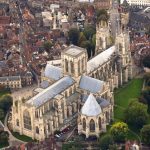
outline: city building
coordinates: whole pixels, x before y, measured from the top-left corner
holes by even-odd
[[[126,0],[130,6],[150,6],[150,1],[148,0]],[[121,0],[121,2],[122,4],[124,0]]]

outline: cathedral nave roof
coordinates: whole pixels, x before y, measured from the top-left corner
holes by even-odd
[[[80,80],[79,87],[80,88],[88,91],[92,93],[94,93],[101,92],[103,88],[104,82],[97,79],[86,76],[83,75]]]
[[[48,64],[47,64],[45,68],[44,75],[46,77],[54,80],[58,80],[63,77],[62,70],[61,68]]]
[[[88,74],[93,71],[101,65],[108,61],[112,55],[115,51],[115,46],[113,46],[109,48],[99,54],[87,62],[87,72]]]
[[[70,86],[74,84],[75,82],[70,76],[66,76],[62,78],[47,88],[45,89],[41,92],[35,96],[31,98],[31,99],[27,101],[27,103],[35,106],[35,107],[39,107],[40,106],[49,100],[53,98],[57,95],[62,92]]]

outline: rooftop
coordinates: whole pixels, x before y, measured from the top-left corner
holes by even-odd
[[[42,105],[48,101],[49,100],[53,98],[57,95],[62,92],[70,86],[76,82],[69,76],[65,76],[67,77],[64,77],[59,80],[47,88],[45,89],[41,92],[35,96],[31,98],[31,99],[26,102],[27,103],[36,106],[34,107],[38,107]]]
[[[96,79],[86,76],[83,75],[80,80],[79,87],[80,88],[88,91],[92,93],[96,93],[100,91],[102,91],[104,83],[104,82],[97,79]]]
[[[109,48],[93,58],[87,62],[87,73],[89,73],[93,71],[106,62],[107,62],[115,51],[115,49],[116,51],[115,46],[113,46]]]
[[[81,110],[81,113],[87,116],[95,116],[99,115],[102,111],[100,106],[93,95],[91,94],[90,94],[83,106]]]
[[[85,49],[77,46],[72,45],[67,48],[66,49],[64,53],[75,57],[76,56],[77,56],[82,53],[85,52]]]

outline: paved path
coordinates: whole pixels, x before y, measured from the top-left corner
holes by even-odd
[[[4,122],[4,130],[8,132],[9,134],[9,144],[10,146],[14,146],[26,143],[27,142],[24,142],[14,137],[8,128],[7,123],[7,121],[8,117],[9,111],[6,115]]]

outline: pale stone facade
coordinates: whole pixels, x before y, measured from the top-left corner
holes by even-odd
[[[132,78],[132,65],[130,52],[129,45],[129,36],[127,32],[123,32],[116,36],[116,41],[114,45],[110,47],[107,38],[109,37],[109,32],[103,41],[99,42],[97,37],[97,53],[98,55],[88,61],[87,54],[86,50],[82,48],[72,45],[67,48],[62,52],[61,57],[61,62],[62,66],[61,68],[47,64],[46,68],[42,70],[41,83],[39,84],[41,91],[30,99],[18,99],[13,101],[13,105],[12,110],[13,118],[12,122],[13,126],[13,130],[31,137],[38,140],[42,140],[54,133],[55,130],[62,130],[66,127],[73,122],[76,122],[78,125],[79,134],[84,134],[88,137],[94,135],[98,137],[100,132],[106,132],[106,126],[113,118],[113,109],[114,103],[113,94],[113,90],[124,83],[128,81],[128,79]],[[89,101],[88,98],[93,104],[93,100],[96,107],[99,111],[95,114],[88,115],[82,111],[85,107],[89,113],[92,109],[87,107],[85,103]],[[102,51],[99,45],[102,45]],[[96,37],[103,36],[101,35],[97,35]],[[97,34],[101,33],[97,31]],[[99,50],[103,52],[99,53]],[[109,47],[108,49],[105,48]]]

